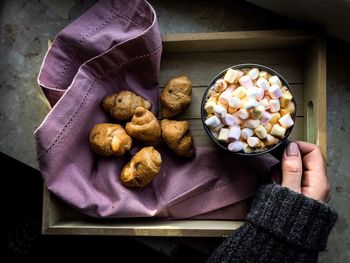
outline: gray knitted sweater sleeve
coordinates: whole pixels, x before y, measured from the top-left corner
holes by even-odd
[[[337,216],[334,210],[325,204],[319,202],[280,186],[276,184],[262,186],[252,204],[252,208],[247,217],[247,222],[224,241],[219,248],[215,250],[209,259],[209,262],[317,262],[318,252],[322,251],[326,248],[327,238],[336,221]]]

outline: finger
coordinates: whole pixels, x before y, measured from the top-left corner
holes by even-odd
[[[302,165],[301,154],[298,147],[298,144],[291,142],[287,147],[283,155],[282,162],[282,186],[287,187],[292,190],[296,192],[301,193],[302,168]]]
[[[314,144],[302,141],[296,141],[297,144],[301,153],[303,156],[313,152],[317,152],[321,153],[318,146]]]
[[[295,142],[299,145],[299,149],[303,157],[304,169],[321,173],[318,175],[322,175],[325,173],[323,172],[322,172],[325,168],[323,159],[322,154],[319,147],[316,145],[310,143],[299,141]]]

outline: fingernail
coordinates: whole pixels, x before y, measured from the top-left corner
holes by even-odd
[[[297,156],[299,155],[299,151],[298,146],[296,143],[292,142],[290,143],[289,143],[287,147],[286,154],[288,156]]]

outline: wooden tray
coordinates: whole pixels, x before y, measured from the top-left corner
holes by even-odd
[[[160,85],[162,86],[171,78],[181,75],[187,75],[193,83],[192,103],[190,107],[179,119],[188,119],[191,123],[191,130],[196,145],[215,147],[205,132],[200,119],[200,104],[203,93],[207,85],[216,74],[229,66],[242,63],[255,63],[268,66],[282,74],[291,85],[297,105],[297,113],[296,124],[290,137],[291,139],[305,140],[319,145],[325,158],[326,156],[326,62],[325,37],[315,33],[302,31],[284,31],[261,31],[185,34],[167,35],[163,36],[163,52],[160,76]],[[194,220],[164,221],[158,221],[151,218],[147,219],[131,219],[101,220],[90,218],[80,214],[58,200],[44,187],[43,218],[42,232],[46,234],[95,235],[124,235],[147,236],[225,236],[244,223],[240,221]]]

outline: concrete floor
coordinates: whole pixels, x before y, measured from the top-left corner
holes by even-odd
[[[59,1],[51,0],[32,1],[20,0],[18,1],[2,1],[0,8],[0,30],[1,34],[0,49],[0,120],[1,126],[0,149],[3,153],[7,154],[37,169],[33,132],[43,119],[49,110],[46,100],[36,82],[36,78],[47,47],[47,41],[97,1],[63,0]],[[327,168],[332,192],[331,205],[339,212],[339,219],[329,238],[327,251],[320,255],[320,262],[350,262],[350,213],[349,209],[350,197],[350,146],[350,82],[348,78],[350,74],[348,63],[350,59],[349,44],[328,36],[327,57],[327,84],[328,164]],[[151,2],[157,13],[162,34],[171,33],[198,32],[299,28],[312,27],[302,23],[286,19],[242,1],[160,1],[152,0]]]

